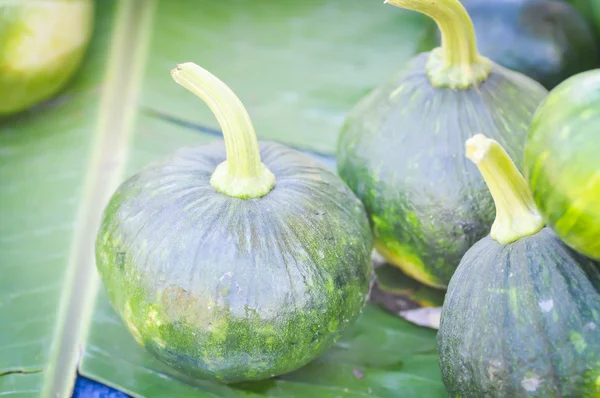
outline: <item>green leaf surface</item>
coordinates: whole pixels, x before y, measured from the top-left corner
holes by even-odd
[[[365,93],[392,75],[414,52],[426,25],[423,17],[369,0],[308,0],[300,2],[268,0],[175,0],[97,0],[95,31],[83,67],[68,88],[56,99],[0,123],[0,316],[0,395],[18,397],[69,397],[78,363],[83,374],[139,396],[202,396],[200,391],[217,396],[407,396],[443,396],[434,348],[435,335],[370,306],[352,334],[321,359],[303,369],[279,379],[233,387],[186,379],[153,360],[132,340],[108,304],[95,270],[93,243],[104,205],[120,182],[146,164],[161,158],[180,146],[202,144],[219,138],[218,125],[206,106],[173,82],[168,71],[178,63],[192,61],[207,68],[229,84],[247,106],[259,136],[325,155],[334,155],[336,136],[347,110]]]
[[[71,344],[64,346],[60,342],[82,331],[86,323],[66,324],[69,295],[76,290],[74,278],[78,267],[76,246],[80,240],[76,232],[81,218],[82,202],[89,174],[90,155],[100,115],[101,87],[106,61],[105,57],[88,57],[77,78],[66,93],[52,102],[0,123],[0,257],[0,376],[0,391],[3,396],[36,397],[70,390],[73,382],[73,370],[78,356],[77,347]],[[97,14],[96,29],[97,35],[90,48],[90,54],[105,54],[110,44],[109,38],[103,33],[112,30],[114,4],[107,1]],[[56,377],[56,371],[67,371]],[[82,312],[74,311],[77,317]]]
[[[150,59],[144,80],[142,106],[164,114],[211,128],[218,126],[206,106],[200,106],[191,93],[183,93],[180,87],[173,84],[168,72],[174,63],[192,61],[215,73],[235,91],[249,111],[258,135],[264,139],[278,140],[297,147],[330,154],[334,150],[338,131],[349,108],[369,91],[389,78],[413,55],[425,30],[432,22],[421,14],[397,9],[376,0],[309,0],[297,1],[263,0],[254,1],[240,0],[208,1],[189,0],[167,1],[158,1],[151,31],[155,33],[150,39]]]

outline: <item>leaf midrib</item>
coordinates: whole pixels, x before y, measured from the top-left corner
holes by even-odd
[[[90,161],[74,233],[63,293],[61,297],[49,360],[45,375],[42,397],[68,397],[73,388],[76,369],[82,347],[90,325],[99,281],[95,267],[94,252],[95,236],[100,223],[103,209],[122,178],[136,111],[150,28],[155,4],[154,0],[132,0],[119,3],[116,13],[116,23],[112,34],[111,49],[108,55],[109,61],[104,81],[104,85]]]

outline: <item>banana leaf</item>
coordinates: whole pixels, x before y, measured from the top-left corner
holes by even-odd
[[[168,71],[178,63],[193,61],[212,71],[231,86],[248,108],[260,139],[275,140],[329,159],[334,154],[337,133],[349,108],[364,94],[393,74],[414,52],[427,24],[421,16],[386,6],[375,0],[315,0],[293,1],[261,0],[177,0],[97,0],[94,36],[81,69],[66,90],[51,101],[0,122],[0,391],[0,395],[20,397],[70,397],[77,372],[139,397],[209,396],[214,397],[307,396],[330,397],[429,397],[444,396],[435,353],[435,332],[413,325],[369,304],[354,328],[323,357],[289,375],[265,381],[229,386],[184,377],[155,360],[133,341],[108,303],[95,269],[93,245],[102,210],[118,184],[147,163],[161,158],[180,146],[206,143],[220,138],[218,125],[206,106],[172,82]]]

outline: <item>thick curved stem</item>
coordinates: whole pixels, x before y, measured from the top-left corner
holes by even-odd
[[[494,201],[496,209],[496,217],[491,229],[491,237],[502,244],[510,243],[526,236],[533,235],[544,227],[544,222],[536,206],[526,181],[502,146],[494,140],[488,138],[481,134],[478,134],[466,141],[466,156],[477,165],[488,187]]]
[[[217,191],[233,197],[244,198],[254,198],[263,196],[269,192],[275,184],[275,177],[261,161],[258,143],[251,120],[245,108],[239,99],[228,86],[209,72],[194,63],[189,62],[179,65],[170,72],[175,81],[202,99],[209,107],[215,116],[222,130],[226,146],[227,160],[217,167],[211,178],[211,184]]]
[[[427,72],[432,84],[437,87],[447,87],[464,89],[484,80],[488,77],[491,71],[491,62],[478,54],[474,28],[468,13],[458,0],[385,0],[385,3],[399,7],[423,13],[433,19],[437,24],[441,32],[442,40],[441,48],[432,51],[427,65]]]

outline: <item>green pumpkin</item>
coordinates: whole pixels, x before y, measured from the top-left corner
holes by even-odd
[[[473,22],[479,50],[485,56],[505,67],[525,74],[550,89],[574,74],[597,67],[600,63],[600,55],[595,33],[586,20],[573,6],[565,2],[553,0],[470,0],[463,3]]]
[[[306,155],[274,143],[257,144],[250,120],[239,100],[224,84],[196,65],[187,63],[172,72],[176,80],[205,99],[215,113],[224,131],[225,142],[179,150],[169,159],[148,167],[122,184],[108,204],[98,236],[96,250],[97,265],[110,301],[136,340],[162,361],[190,375],[228,382],[261,379],[292,371],[310,361],[330,347],[358,316],[365,302],[370,284],[372,237],[363,205],[335,174]]]
[[[443,380],[450,397],[472,398],[491,397],[541,397],[545,398],[572,397],[600,397],[600,264],[579,254],[564,244],[544,223],[535,206],[525,180],[500,146],[491,140],[476,135],[467,145],[471,145],[470,157],[479,165],[495,200],[498,214],[490,235],[475,244],[465,255],[451,280],[445,298],[437,339]]]
[[[472,26],[468,15],[457,0],[440,0],[417,3],[403,0],[388,0],[392,4],[414,8],[418,11],[435,16],[447,46],[417,56],[392,79],[376,89],[358,103],[348,116],[340,134],[337,153],[339,174],[363,202],[369,214],[377,249],[389,262],[398,266],[408,275],[430,286],[445,287],[465,252],[476,242],[486,235],[493,220],[493,202],[475,167],[464,159],[464,140],[474,132],[483,132],[501,142],[515,159],[521,161],[529,122],[535,110],[547,92],[540,84],[523,75],[498,66],[477,53]]]
[[[540,106],[531,123],[525,158],[525,172],[537,206],[548,223],[562,240],[578,251],[590,257],[600,260],[600,69],[582,73],[570,78],[555,88]]]
[[[28,108],[55,95],[69,80],[77,70],[82,60],[91,36],[93,21],[94,4],[92,0],[79,0],[61,1],[50,0],[31,2],[8,1],[0,3],[0,115],[8,115]]]

